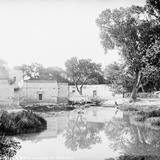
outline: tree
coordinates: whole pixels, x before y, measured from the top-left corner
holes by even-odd
[[[159,59],[160,53],[151,52],[149,51],[153,49],[156,42],[159,42],[160,33],[160,29],[159,25],[153,22],[150,16],[148,16],[146,11],[144,7],[132,6],[133,7],[116,9],[113,10],[107,9],[100,14],[98,20],[97,18],[97,23],[100,28],[101,32],[100,39],[101,37],[101,42],[106,52],[110,49],[118,49],[125,63],[135,79],[131,95],[131,101],[135,101],[137,96],[137,92],[143,75],[143,71],[147,65],[155,65],[159,64]]]
[[[100,64],[97,64],[93,62],[89,59],[79,59],[79,60],[75,57],[70,58],[72,59],[67,60],[65,64],[67,73],[70,78],[70,80],[74,83],[79,94],[82,95],[82,89],[85,84],[89,84],[92,80],[92,83],[100,77],[102,77],[102,73],[101,66]]]
[[[56,67],[46,67],[48,68],[43,67],[43,65],[37,63],[33,63],[29,65],[27,65],[25,64],[21,66],[15,68],[21,69],[23,72],[24,79],[37,80],[54,80],[60,82],[70,82],[67,79],[65,71],[63,69]]]
[[[106,79],[106,81],[110,84],[112,88],[115,93],[119,93],[123,94],[123,98],[124,97],[124,93],[126,92],[130,92],[132,88],[133,80],[134,82],[134,77],[132,75],[127,69],[124,64],[120,64],[115,62],[113,63],[112,63],[106,66],[104,71],[104,75]]]
[[[14,68],[22,70],[24,79],[32,79],[30,80],[38,79],[39,78],[40,70],[44,69],[43,68],[43,66],[41,64],[37,63],[33,63],[30,65],[23,64],[22,66],[17,66]]]

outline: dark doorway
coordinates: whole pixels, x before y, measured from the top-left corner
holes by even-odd
[[[39,94],[39,100],[42,100],[42,94]]]
[[[97,95],[97,91],[95,90],[93,90],[93,97],[96,97]]]

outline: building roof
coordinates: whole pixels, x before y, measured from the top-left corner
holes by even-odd
[[[57,83],[57,81],[51,80],[26,80],[23,82],[30,83]]]

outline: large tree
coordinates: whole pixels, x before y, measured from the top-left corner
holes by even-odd
[[[101,65],[93,62],[89,59],[78,59],[75,57],[70,58],[72,59],[67,60],[65,64],[67,73],[70,78],[70,80],[74,83],[79,94],[82,95],[82,89],[85,84],[89,84],[91,81],[93,84],[93,80],[95,82],[97,80],[102,78],[103,77],[102,74]]]
[[[133,7],[116,9],[113,10],[107,9],[100,14],[98,20],[97,18],[97,23],[100,28],[101,32],[101,42],[106,52],[110,49],[118,49],[124,61],[128,68],[133,74],[135,78],[131,95],[131,101],[135,101],[142,76],[143,76],[143,71],[147,65],[155,65],[159,64],[159,60],[160,52],[149,52],[152,50],[156,50],[154,46],[156,42],[159,42],[160,33],[160,29],[159,25],[153,22],[150,16],[148,16],[146,11],[144,7],[132,6]]]

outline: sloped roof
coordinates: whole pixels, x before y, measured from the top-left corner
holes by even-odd
[[[30,83],[57,83],[57,81],[51,80],[26,80],[23,82]]]

